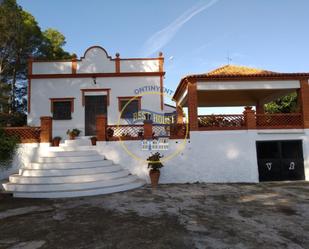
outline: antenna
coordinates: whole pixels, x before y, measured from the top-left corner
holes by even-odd
[[[227,59],[227,63],[229,66],[232,61],[232,58],[230,56],[228,51],[228,53],[226,59]]]

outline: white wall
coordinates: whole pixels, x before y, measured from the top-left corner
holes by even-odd
[[[120,71],[123,72],[159,72],[159,60],[157,59],[153,59],[155,60],[121,60],[120,63]]]
[[[174,158],[164,163],[165,167],[161,171],[160,183],[165,183],[208,182],[259,182],[256,148],[256,141],[263,140],[286,140],[299,139],[303,140],[303,148],[304,152],[306,180],[309,180],[309,141],[308,143],[309,130],[304,133],[295,132],[282,134],[275,131],[269,131],[272,133],[260,133],[253,131],[214,131],[192,132],[190,138],[185,145],[185,149]],[[149,180],[146,162],[137,160],[129,155],[119,142],[99,142],[97,147],[100,153],[105,155],[109,159],[113,160],[129,170],[131,172],[146,180]],[[150,151],[141,151],[141,141],[125,141],[124,144],[129,151],[140,158],[146,159],[150,154]],[[175,152],[175,150],[180,148],[182,140],[170,140],[170,149],[167,151],[161,151],[166,157]]]
[[[53,62],[34,62],[32,68],[32,73],[35,74],[70,74],[72,71],[72,66],[71,68],[72,63],[71,61],[67,61],[59,62],[61,61],[57,61]]]
[[[72,114],[72,120],[65,120],[61,121],[57,120],[53,120],[53,136],[60,136],[65,138],[67,129],[76,128],[83,130],[82,136],[84,133],[84,106],[82,106],[82,94],[80,89],[110,88],[110,104],[108,107],[108,120],[109,124],[117,124],[119,115],[118,106],[118,97],[123,96],[135,96],[134,89],[145,86],[160,86],[160,77],[113,77],[109,78],[97,78],[96,80],[97,84],[95,86],[92,78],[53,79],[33,79],[31,83],[31,111],[28,115],[28,124],[32,126],[40,126],[40,116],[52,116],[50,98],[57,98],[74,97],[74,111]],[[148,109],[156,112],[160,112],[160,95],[151,95],[147,94],[142,97],[141,103],[143,109]]]
[[[167,105],[165,103],[164,108],[164,112],[167,113],[171,113],[176,112],[176,107],[171,107],[173,106]]]
[[[168,151],[160,151],[166,158],[177,151],[181,151],[170,160],[164,162],[164,166],[161,170],[161,175],[160,182],[164,183],[209,182],[258,182],[258,169],[256,151],[256,141],[267,140],[303,140],[303,145],[305,172],[306,180],[309,181],[309,129],[304,131],[300,130],[285,130],[279,131],[273,130],[257,131],[253,130],[249,131],[214,131],[192,132],[189,140],[182,144],[184,140],[170,140],[170,147]],[[141,141],[124,141],[123,145],[118,141],[113,142],[99,142],[95,148],[104,156],[127,169],[133,174],[135,174],[149,182],[147,166],[145,159],[149,156],[151,152],[141,150]],[[48,149],[45,144],[27,144],[21,144],[14,158],[12,166],[7,169],[0,166],[0,180],[7,178],[10,174],[15,173],[26,163],[30,162],[40,155],[44,155]],[[138,157],[140,161],[126,152],[126,150]],[[184,150],[179,150],[184,145]]]
[[[299,80],[282,80],[274,81],[276,80],[272,81],[255,81],[257,82],[249,81],[241,81],[225,82],[227,81],[204,82],[198,81],[197,84],[197,90],[240,90],[240,89],[244,90],[244,89],[248,90],[269,89],[296,89],[300,88],[300,84]]]
[[[95,47],[88,50],[87,51],[84,58],[82,58],[82,60],[77,62],[77,73],[111,73],[115,72],[115,62],[109,58],[105,51],[98,47]]]
[[[76,73],[115,73],[116,71],[115,59],[112,59],[102,47],[95,46],[88,49],[85,54],[81,59],[77,60],[77,68]],[[136,59],[120,59],[120,72],[159,72],[159,58],[147,59],[149,58],[144,59],[140,58]],[[72,60],[67,60],[65,61],[49,61],[51,62],[34,61],[32,67],[32,74],[71,74],[72,70]]]
[[[10,175],[18,173],[18,170],[26,163],[28,163],[34,159],[37,155],[37,151],[39,144],[35,143],[28,143],[26,144],[20,144],[17,149],[13,159],[11,163],[8,165],[0,165],[0,180],[7,179]],[[0,185],[0,190],[2,186],[3,185]]]

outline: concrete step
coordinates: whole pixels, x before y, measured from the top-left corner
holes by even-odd
[[[42,153],[43,157],[77,157],[90,156],[101,155],[95,150],[89,150],[81,151],[73,150],[71,151],[47,151],[46,153]]]
[[[85,182],[102,181],[124,177],[129,175],[129,172],[126,170],[118,170],[120,171],[111,172],[107,172],[96,174],[73,175],[64,176],[66,175],[58,176],[24,176],[16,174],[12,175],[8,178],[10,183],[21,184],[50,184],[71,183]]]
[[[66,146],[91,146],[92,144],[91,145],[91,140],[88,138],[84,139],[84,138],[80,139],[70,140],[65,140],[63,144],[61,144],[59,145]]]
[[[69,157],[67,156],[61,157],[63,156],[53,157],[40,157],[37,159],[37,163],[61,163],[78,162],[82,162],[95,161],[104,160],[104,157],[98,154],[96,155],[77,156],[73,156]]]
[[[48,151],[52,152],[67,151],[96,151],[96,146],[91,146],[93,145],[87,146],[68,146],[64,144],[60,144],[60,146],[58,147],[50,147],[49,146]]]
[[[136,176],[130,175],[129,171],[124,169],[119,165],[115,165],[112,161],[108,160],[96,150],[96,147],[91,145],[88,138],[71,141],[67,141],[59,147],[44,147],[38,149],[34,162],[27,163],[19,170],[19,174],[13,175],[9,178],[10,182],[2,184],[3,188],[8,192],[12,192],[14,197],[37,198],[55,198],[74,197],[105,194],[128,190],[142,186],[146,182],[138,180]]]
[[[48,184],[23,184],[7,183],[3,184],[3,186],[6,191],[13,192],[48,192],[67,191],[69,192],[79,190],[85,190],[90,189],[110,187],[120,185],[131,183],[137,180],[136,176],[130,175],[128,176],[123,177],[102,181],[83,182],[73,183]]]
[[[123,168],[118,165],[109,165],[111,166],[107,166],[101,167],[103,166],[91,167],[84,168],[70,169],[26,169],[24,168],[19,170],[19,175],[26,176],[31,176],[35,177],[35,176],[39,177],[60,176],[79,176],[93,174],[107,173],[119,171]]]
[[[26,164],[24,168],[27,169],[81,169],[91,167],[97,167],[102,166],[102,167],[106,166],[110,166],[114,163],[113,162],[109,160],[105,160],[101,159],[102,160],[96,160],[84,162],[65,162],[45,163],[32,163]]]
[[[76,191],[64,191],[36,192],[14,192],[13,195],[14,197],[29,198],[64,198],[75,197],[90,196],[108,194],[112,193],[125,191],[141,187],[145,184],[145,182],[141,180],[136,180],[134,181],[129,183],[113,186],[100,188],[88,189]]]

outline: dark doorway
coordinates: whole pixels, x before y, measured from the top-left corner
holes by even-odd
[[[98,96],[85,96],[85,135],[87,136],[91,136],[96,134],[96,116],[99,115],[107,115],[107,96],[100,95]]]
[[[302,142],[301,140],[288,140],[284,141],[256,141],[259,176],[259,181],[272,181],[295,180],[305,180],[304,171],[304,164]]]

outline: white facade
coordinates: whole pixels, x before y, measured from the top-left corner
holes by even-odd
[[[102,47],[97,46],[93,46],[86,50],[84,55],[81,59],[77,61],[76,73],[115,73],[115,63],[116,59],[112,59]],[[160,72],[159,58],[133,58],[131,59],[120,59],[120,72],[134,73],[139,72]],[[33,62],[32,69],[32,74],[36,75],[39,74],[70,74],[72,71],[71,65],[71,61],[39,61]]]
[[[74,97],[74,110],[71,120],[53,120],[53,136],[60,136],[65,137],[66,129],[77,128],[84,131],[85,119],[85,108],[82,104],[82,94],[81,89],[110,88],[110,102],[107,108],[107,118],[109,124],[117,124],[119,117],[118,97],[125,96],[134,96],[134,89],[145,86],[157,85],[160,86],[160,81],[159,77],[129,77],[127,78],[117,77],[111,78],[96,78],[97,84],[94,86],[92,78],[71,79],[36,79],[32,80],[32,92],[31,111],[28,115],[28,124],[34,126],[40,126],[40,116],[52,116],[51,109],[51,103],[50,98],[59,98]],[[144,94],[141,99],[141,105],[142,109],[147,109],[160,112],[160,94],[156,95]],[[99,90],[96,94],[103,94]]]
[[[200,90],[209,90],[207,91],[216,90],[246,90],[279,89],[296,89],[300,88],[300,84],[299,80],[279,80],[275,81],[274,80],[270,81],[258,81],[254,82],[250,81],[245,81],[223,82],[218,81],[214,82],[207,82],[207,84],[206,84],[202,82],[197,82],[197,89]]]
[[[160,182],[164,183],[209,182],[258,182],[259,178],[256,149],[256,141],[275,140],[302,140],[303,144],[305,175],[307,181],[309,179],[309,142],[308,140],[309,130],[285,130],[280,132],[273,130],[266,131],[250,130],[243,131],[214,131],[190,132],[190,139],[186,141],[184,149],[174,157],[164,163],[165,167],[161,171]],[[122,146],[117,142],[100,142],[98,148],[108,158],[122,165],[135,174],[148,181],[148,172],[145,162],[138,161],[125,151]],[[127,150],[141,158],[148,158],[150,151],[142,151],[140,142],[134,141],[124,141]],[[170,140],[169,146],[169,150],[161,152],[166,157],[179,150],[183,141],[181,140]]]
[[[174,112],[175,108],[168,105],[164,106],[160,94],[149,94],[151,88],[163,88],[163,58],[143,59],[122,59],[118,57],[114,59],[108,56],[105,50],[99,47],[92,47],[86,51],[84,56],[73,65],[73,61],[57,62],[34,62],[32,66],[32,76],[30,80],[30,112],[28,116],[28,124],[32,126],[40,126],[40,116],[52,116],[50,99],[57,98],[74,98],[74,110],[71,120],[53,120],[53,136],[60,136],[65,138],[67,129],[78,128],[84,133],[85,127],[85,108],[83,104],[83,89],[92,90],[86,94],[100,95],[105,94],[109,95],[107,110],[108,124],[127,123],[119,118],[119,97],[133,96],[138,92],[141,96],[141,108],[155,112]],[[160,183],[226,182],[247,182],[254,183],[259,181],[259,172],[256,147],[256,141],[281,140],[301,140],[303,150],[305,179],[309,181],[309,129],[297,129],[257,130],[250,129],[244,130],[191,131],[189,140],[169,140],[168,150],[160,151],[164,156],[163,161],[164,167],[161,171]],[[266,81],[255,81],[207,82],[197,81],[197,90],[203,93],[212,92],[217,92],[218,98],[214,98],[213,103],[226,101],[230,103],[240,98],[236,90],[249,90],[242,95],[241,103],[256,104],[257,98],[247,99],[251,90],[260,90],[260,92],[256,91],[261,103],[300,88],[300,82],[295,80]],[[142,141],[109,141],[107,142],[97,142],[96,146],[88,146],[116,164],[120,165],[133,174],[149,182],[146,158],[153,152],[142,149]],[[43,155],[48,150],[46,146],[35,144],[23,144],[19,149],[14,159],[12,171],[17,169]],[[183,94],[178,98],[179,104],[187,101],[188,90],[184,90]],[[229,99],[220,98],[220,93],[230,89],[230,96],[226,95]],[[72,146],[71,150],[78,150],[82,148]],[[9,174],[3,172],[2,178]],[[277,92],[269,90],[283,90]]]
[[[198,131],[190,133],[190,139],[184,142],[183,140],[169,140],[169,149],[166,151],[160,151],[166,158],[178,151],[180,151],[172,158],[164,162],[164,166],[161,170],[160,183],[179,183],[210,182],[246,182],[253,183],[259,181],[259,176],[256,149],[256,141],[273,140],[302,140],[303,147],[305,176],[307,181],[309,180],[309,142],[308,137],[309,133],[309,129],[301,130],[250,130],[228,131]],[[146,161],[141,160],[147,158],[152,151],[143,151],[141,141],[123,141],[123,145],[118,141],[114,142],[100,142],[93,148],[110,160],[126,169],[131,173],[149,182],[148,170]],[[14,160],[13,168],[9,172],[15,171],[34,158],[44,154],[47,150],[46,146],[40,146],[32,144],[24,144],[20,148]],[[4,172],[1,177],[4,178],[10,173]],[[183,151],[181,149],[184,144]]]
[[[92,47],[86,51],[84,57],[76,61],[75,67],[77,72],[72,72],[74,66],[72,61],[46,62],[33,62],[32,69],[31,84],[29,84],[30,92],[30,111],[28,114],[28,125],[33,126],[40,126],[40,116],[52,116],[51,107],[51,99],[56,98],[74,98],[74,109],[71,120],[53,120],[53,136],[58,136],[65,137],[65,134],[68,129],[79,128],[84,135],[85,121],[85,109],[82,98],[82,89],[92,90],[88,94],[96,95],[109,94],[109,103],[107,107],[107,116],[108,124],[117,124],[119,119],[119,114],[118,97],[122,97],[135,96],[135,89],[151,87],[156,86],[158,89],[163,86],[163,73],[160,67],[160,59],[163,64],[163,58],[143,59],[111,59],[103,48],[97,47]],[[139,91],[141,95],[141,108],[151,110],[155,112],[164,112],[161,108],[161,101],[160,94],[147,94],[147,90],[144,92]],[[116,60],[118,60],[120,69],[117,72]],[[125,124],[124,120],[120,120],[120,123]],[[106,88],[109,91],[101,91]],[[98,89],[97,93],[94,89]]]

